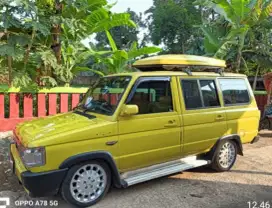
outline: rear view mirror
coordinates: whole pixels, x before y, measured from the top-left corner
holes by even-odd
[[[121,112],[121,114],[119,115],[124,116],[130,116],[138,114],[139,110],[139,109],[137,105],[126,105]]]

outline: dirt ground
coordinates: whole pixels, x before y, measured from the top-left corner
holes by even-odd
[[[265,208],[272,208],[272,132],[261,132],[261,139],[258,143],[251,145],[249,144],[244,146],[244,157],[239,157],[234,167],[230,172],[220,173],[214,172],[207,168],[199,168],[175,175],[154,180],[133,186],[126,189],[112,189],[105,198],[93,207],[96,208],[136,208],[140,207],[155,208],[175,207],[190,208],[248,208],[253,208],[256,202],[257,207],[262,207],[261,202],[267,202]],[[18,205],[18,203],[27,200],[33,200],[35,205],[36,200],[45,200],[48,202],[57,202],[58,206],[62,208],[71,207],[64,202],[60,197],[50,197],[39,199],[32,199],[26,195],[22,187],[18,183],[16,177],[12,175],[8,165],[8,151],[9,141],[8,136],[0,136],[0,197],[11,197],[11,207],[42,207],[33,205],[31,206]],[[17,206],[15,205],[16,200]]]

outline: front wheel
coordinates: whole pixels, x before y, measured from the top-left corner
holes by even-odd
[[[235,162],[237,157],[237,146],[235,142],[231,140],[225,140],[220,143],[217,150],[216,150],[214,159],[212,163],[212,168],[217,171],[220,172],[227,171],[231,169]]]
[[[109,167],[104,162],[90,161],[88,162],[73,166],[68,172],[66,177],[62,185],[61,190],[62,197],[68,202],[78,207],[87,207],[93,205],[105,196],[108,191],[111,184],[111,176]]]

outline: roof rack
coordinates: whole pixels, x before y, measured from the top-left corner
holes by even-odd
[[[216,71],[216,73],[220,74],[220,76],[224,76],[224,69],[222,68],[218,68]]]
[[[184,68],[186,69],[181,70],[190,76],[192,76],[192,71],[188,68]]]
[[[151,57],[145,58],[137,61],[132,65],[137,68],[141,68],[144,66],[166,65],[174,65],[193,66],[204,66],[225,68],[227,63],[223,60],[207,57],[191,55],[186,55],[182,54],[178,55],[177,54],[173,55],[174,54],[170,55],[162,55]]]
[[[212,66],[194,66],[176,65],[157,65],[152,67],[150,64],[149,66],[145,66],[139,67],[140,70],[145,71],[159,71],[161,68],[161,70],[172,71],[182,71],[190,76],[194,75],[191,73],[195,70],[193,69],[201,69],[195,71],[213,72],[217,73],[221,76],[224,76],[224,68],[216,67]]]
[[[224,76],[224,70],[221,68],[216,68],[215,71],[216,74],[217,72],[220,76]],[[192,76],[193,75],[191,70],[188,68],[184,68],[186,69],[181,70],[190,76]]]
[[[207,57],[188,55],[159,55],[161,56],[156,56],[143,59],[137,61],[132,65],[136,68],[142,71],[176,71],[180,70],[186,73],[190,76],[192,76],[192,71],[208,71],[217,73],[221,75],[222,76],[224,76],[224,69],[226,66],[226,61],[208,57]]]

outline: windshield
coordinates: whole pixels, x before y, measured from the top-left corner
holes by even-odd
[[[106,77],[102,78],[92,87],[88,90],[79,106],[81,108],[85,111],[97,113],[107,115],[113,115],[131,79],[131,77],[125,76],[114,76],[112,77]]]

